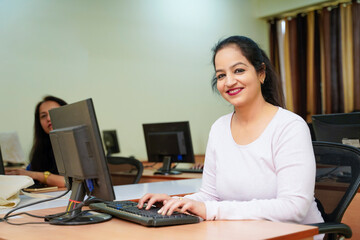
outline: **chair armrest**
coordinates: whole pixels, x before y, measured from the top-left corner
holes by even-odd
[[[328,223],[323,223],[307,224],[313,226],[317,226],[319,229],[319,234],[332,233],[336,233],[346,238],[350,238],[352,236],[352,232],[351,228],[347,225],[342,223],[338,223],[326,222]]]

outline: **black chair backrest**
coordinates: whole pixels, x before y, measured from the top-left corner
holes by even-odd
[[[357,192],[360,184],[360,150],[354,147],[348,145],[326,142],[314,141],[313,145],[316,161],[316,166],[317,168],[316,175],[315,196],[317,200],[320,212],[321,210],[325,222],[333,222],[340,223],[347,208]]]
[[[138,160],[132,157],[123,157],[111,156],[107,158],[109,170],[112,178],[113,185],[118,185],[131,184],[138,183],[142,175],[143,171],[143,164]]]

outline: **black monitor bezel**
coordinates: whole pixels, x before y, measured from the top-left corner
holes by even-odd
[[[195,163],[195,160],[193,148],[191,134],[189,121],[182,121],[178,122],[173,122],[151,123],[147,123],[143,124],[143,128],[148,162],[164,162],[159,157],[151,153],[149,138],[149,133],[156,132],[173,132],[180,131],[184,132],[185,144],[187,152],[183,161],[179,161],[172,159],[172,162],[181,163]]]
[[[5,175],[5,169],[3,159],[1,149],[1,145],[0,148],[0,175]]]
[[[315,135],[315,139],[318,141],[326,141],[330,142],[343,143],[343,139],[360,139],[360,112],[354,112],[352,113],[342,113],[314,115],[312,117],[312,124]]]
[[[119,143],[116,130],[102,130],[103,138],[104,145],[106,149],[106,156],[110,156],[112,154],[116,153],[120,153],[120,150]],[[114,144],[115,145],[109,146],[106,144],[106,140],[108,137],[111,138]]]

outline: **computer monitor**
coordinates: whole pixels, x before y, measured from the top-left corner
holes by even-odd
[[[116,130],[104,130],[103,133],[103,139],[107,154],[106,155],[106,156],[110,156],[112,154],[116,153],[120,153],[120,150],[117,135]]]
[[[5,174],[5,170],[1,151],[1,145],[0,147],[0,175],[4,175]]]
[[[145,139],[147,154],[149,162],[163,162],[163,168],[154,174],[161,174],[165,175],[174,174],[180,174],[180,172],[175,171],[171,171],[171,162],[184,163],[195,163],[191,137],[190,130],[189,121],[185,121],[183,122],[175,122],[159,123],[143,124],[144,135]]]
[[[344,144],[351,145],[355,147],[360,148],[360,142],[359,144],[360,134],[360,112],[354,112],[352,113],[339,113],[335,114],[315,115],[312,116],[312,123],[315,133],[315,137],[317,141],[323,141],[339,143]]]
[[[92,99],[88,99],[78,102],[53,109],[49,111],[53,129],[50,133],[51,142],[59,174],[64,176],[67,182],[67,186],[71,188],[72,192],[68,204],[67,210],[73,209],[84,200],[86,195],[110,201],[115,199],[115,196],[104,152],[93,104]],[[64,216],[50,220],[50,223],[64,225],[76,225],[100,222],[110,219],[110,215],[94,213],[81,214],[81,208]]]

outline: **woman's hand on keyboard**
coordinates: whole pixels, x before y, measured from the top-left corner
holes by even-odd
[[[156,205],[157,203],[166,204],[163,202],[171,199],[171,197],[169,195],[165,194],[153,194],[150,193],[146,194],[139,200],[138,205],[137,205],[140,210],[143,207],[146,202],[147,204],[147,205],[145,209],[148,210],[150,209],[152,205]]]
[[[206,207],[204,203],[202,202],[189,199],[180,197],[178,198],[172,198],[168,200],[163,201],[164,205],[163,206],[158,212],[160,214],[165,215],[169,215],[173,214],[174,210],[182,213],[190,213],[194,215],[196,215],[204,219],[206,219]]]

